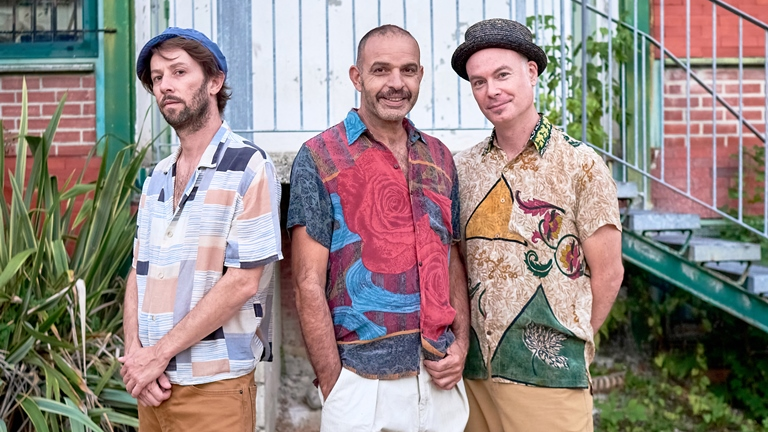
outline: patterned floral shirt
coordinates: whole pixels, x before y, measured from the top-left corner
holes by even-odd
[[[288,227],[304,226],[311,237],[329,249],[326,295],[335,327],[335,334],[343,366],[366,378],[389,379],[415,375],[419,372],[420,352],[428,359],[441,359],[454,337],[449,327],[456,314],[449,301],[448,255],[451,244],[459,239],[458,217],[459,209],[457,176],[451,153],[440,141],[420,132],[405,118],[402,124],[409,136],[408,154],[409,164],[406,176],[391,152],[371,136],[356,111],[352,110],[344,121],[306,142],[298,153],[292,168]]]
[[[221,278],[226,267],[245,269],[263,267],[258,294],[243,305],[240,310],[222,326],[196,344],[176,355],[165,369],[170,381],[182,385],[200,384],[243,376],[253,370],[260,359],[269,359],[271,352],[270,322],[274,280],[273,263],[282,258],[280,239],[279,212],[280,186],[271,160],[265,152],[232,132],[225,121],[206,149],[175,211],[173,205],[177,153],[161,161],[144,184],[139,207],[133,261],[138,287],[138,334],[143,347],[153,346],[187,315]]]
[[[592,303],[591,285],[581,243],[603,225],[612,225],[621,231],[615,183],[605,163],[593,149],[569,137],[542,116],[525,148],[514,160],[508,161],[505,153],[496,144],[494,135],[456,156],[460,184],[461,222],[464,232],[462,247],[466,255],[472,320],[469,351],[464,374],[467,379],[486,379],[490,373],[494,381],[560,388],[586,388],[589,384],[588,366],[594,356],[593,332],[590,323]]]

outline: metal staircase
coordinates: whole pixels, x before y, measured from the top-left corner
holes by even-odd
[[[665,213],[629,210],[625,212],[622,240],[622,252],[624,259],[639,268],[768,333],[768,299],[761,295],[768,293],[768,267],[753,264],[761,259],[760,247],[756,244],[721,240],[716,238],[699,237],[694,234],[701,228],[699,215],[692,214]],[[632,188],[620,184],[619,192],[631,192]],[[620,199],[629,200],[638,197],[620,193]]]
[[[749,203],[743,191],[748,174],[744,158],[748,149],[765,149],[768,120],[768,25],[719,0],[707,0],[712,9],[712,61],[703,67],[710,68],[712,78],[706,78],[691,59],[690,0],[683,0],[687,16],[665,16],[665,0],[653,1],[659,26],[655,34],[648,22],[645,29],[638,19],[638,1],[589,1],[571,0],[570,8],[562,5],[553,22],[562,24],[543,28],[538,35],[538,40],[569,40],[561,17],[571,12],[574,25],[571,42],[576,48],[589,37],[608,43],[607,53],[580,57],[574,61],[584,71],[597,69],[598,78],[604,82],[602,124],[608,132],[602,142],[589,142],[612,166],[617,179],[619,200],[623,205],[623,257],[627,262],[768,333],[768,284],[768,267],[760,265],[761,253],[759,244],[730,241],[703,235],[699,213],[654,212],[652,190],[663,188],[673,191],[679,199],[695,203],[709,217],[716,216],[738,228],[748,230],[763,239],[768,239],[768,202],[762,201],[763,226],[755,227],[747,222]],[[685,158],[685,179],[670,178],[665,167],[667,141],[665,135],[665,65],[679,69],[685,75],[685,149],[680,157]],[[743,44],[744,24],[764,35],[766,49],[764,86],[765,106],[762,119],[746,118],[742,95],[744,70]],[[712,160],[708,169],[712,180],[708,195],[691,187],[695,180],[691,152],[691,109],[693,97],[701,97],[695,101],[711,100]],[[718,108],[738,121],[738,166],[734,175],[737,180],[737,197],[730,199],[733,211],[723,209],[726,200],[717,193],[718,163],[717,128],[720,118],[716,115]],[[720,37],[738,38],[738,57],[732,62],[738,77],[738,98],[726,97],[718,84],[717,23],[726,19],[738,20],[738,34],[721,34]],[[570,131],[581,129],[581,137],[588,137],[586,115],[588,111],[587,84],[584,78],[578,92],[569,91],[573,82],[554,90],[555,101],[569,98],[569,103],[561,103],[554,111],[562,110],[562,124]],[[688,33],[685,56],[673,53],[665,43],[665,21],[671,18],[678,27],[685,25]],[[612,36],[621,29],[632,38],[630,60],[617,61],[611,48]],[[548,51],[551,58],[566,65],[568,53],[564,44]],[[618,103],[612,102],[612,85],[620,88]],[[764,177],[763,191],[768,190],[768,176]],[[681,3],[668,1],[668,10]],[[692,83],[697,85],[697,93],[692,96]],[[649,155],[653,152],[660,157],[653,161]],[[594,28],[609,30],[601,35]],[[547,22],[536,17],[533,22]],[[745,146],[748,138],[753,147]],[[573,109],[575,101],[581,108]],[[550,86],[547,95],[554,94]]]

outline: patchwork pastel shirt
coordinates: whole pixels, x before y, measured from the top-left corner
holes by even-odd
[[[439,140],[418,131],[408,119],[402,121],[408,136],[408,152],[409,166],[406,175],[391,152],[371,135],[354,109],[343,121],[303,144],[292,167],[288,227],[305,226],[309,236],[329,249],[326,295],[333,320],[338,349],[343,366],[366,378],[393,379],[418,374],[421,354],[427,359],[441,359],[454,339],[450,327],[456,313],[449,303],[449,251],[452,243],[460,239],[458,224],[459,209],[457,175],[451,153]]]
[[[145,347],[154,345],[188,314],[222,277],[227,268],[263,268],[258,294],[245,303],[229,321],[199,342],[176,355],[167,366],[166,373],[172,383],[183,385],[201,384],[245,375],[254,369],[258,360],[271,357],[271,333],[270,322],[274,282],[274,262],[282,258],[278,214],[279,210],[280,188],[272,161],[264,151],[232,132],[224,121],[202,156],[174,213],[173,202],[177,153],[159,163],[144,184],[138,212],[138,225],[134,246],[134,264],[138,287],[138,327],[141,344]]]
[[[470,346],[463,377],[470,379],[485,379],[491,376],[494,381],[560,388],[587,388],[589,384],[588,366],[594,357],[593,331],[591,325],[592,296],[589,273],[581,244],[600,227],[609,224],[621,230],[615,183],[605,163],[593,149],[569,137],[542,116],[525,149],[511,162],[496,143],[495,132],[489,138],[456,156],[460,184],[461,224],[464,229],[462,245],[467,261],[471,315]]]

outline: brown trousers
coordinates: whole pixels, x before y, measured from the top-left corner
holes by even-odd
[[[139,432],[185,432],[189,431],[206,432],[220,431],[237,432],[253,432],[255,428],[255,412],[256,390],[253,372],[241,377],[199,385],[191,385],[187,386],[173,385],[171,397],[157,407],[147,407],[139,403]]]
[[[593,432],[592,412],[593,404],[589,389],[565,389],[536,387],[507,383],[496,383],[489,379],[487,380],[465,380],[470,409],[469,420],[464,432],[527,432],[531,431],[586,432]]]

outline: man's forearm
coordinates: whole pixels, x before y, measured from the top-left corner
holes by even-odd
[[[227,272],[184,318],[155,345],[158,353],[162,359],[168,361],[180,352],[200,341],[220,327],[240,311],[244,304],[257,293],[259,281],[262,275],[263,267],[252,269],[246,269],[229,268]]]
[[[320,383],[334,383],[341,368],[341,363],[336,342],[332,317],[324,293],[324,288],[310,283],[303,283],[297,287],[296,300],[297,310],[299,315],[302,334],[306,345],[310,360]]]
[[[309,357],[324,395],[329,393],[341,370],[341,361],[339,355],[334,332],[334,325],[325,294],[325,288],[329,255],[329,250],[311,237],[304,226],[293,228],[292,235],[292,270],[294,278],[297,311],[299,315],[302,334],[308,351]]]
[[[624,272],[612,272],[611,274],[595,278],[594,274],[591,280],[593,297],[591,317],[590,323],[594,334],[596,334],[607,318],[614,303],[621,284],[621,275]]]
[[[126,286],[123,309],[123,316],[124,346],[127,354],[135,347],[140,345],[138,334],[138,290],[135,270],[131,269],[126,282]]]
[[[454,320],[451,327],[457,341],[466,349],[468,348],[470,321],[470,316],[466,273],[464,263],[458,247],[455,243],[451,248],[449,269],[450,277],[450,302],[456,313]]]

